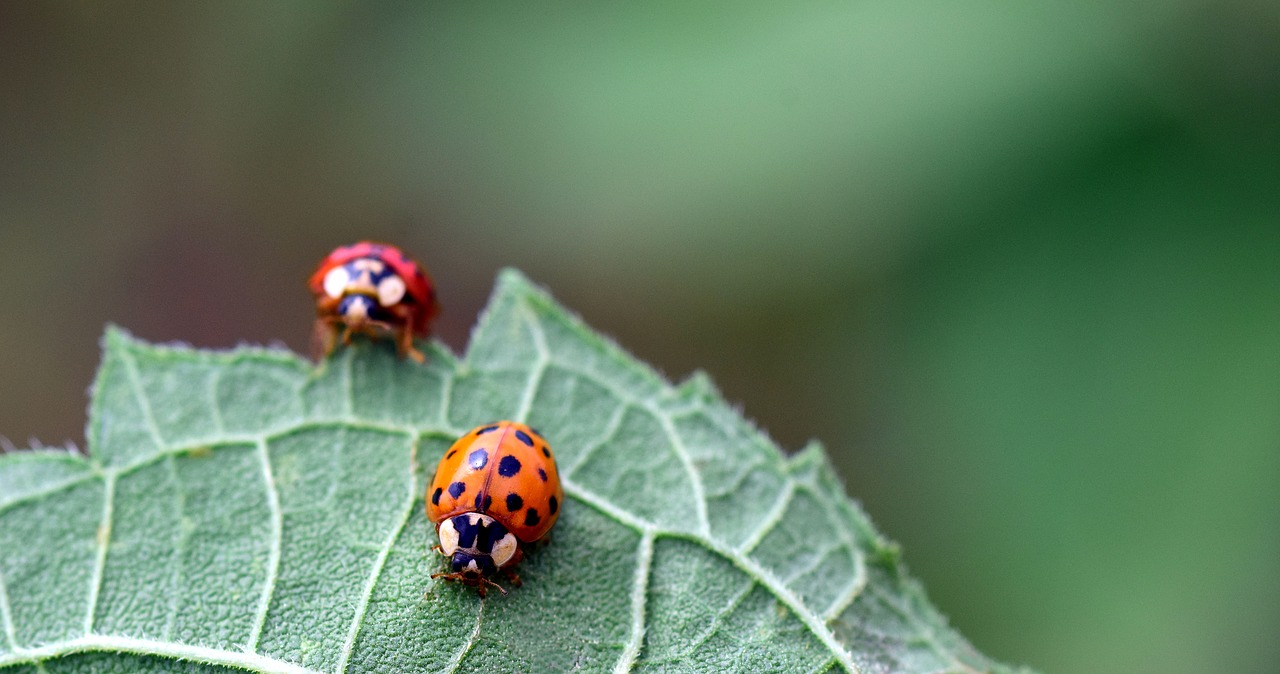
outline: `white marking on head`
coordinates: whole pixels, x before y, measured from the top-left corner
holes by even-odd
[[[474,572],[479,572],[479,568],[475,559],[470,559],[466,567],[466,570]]]
[[[368,307],[364,300],[367,298],[361,297],[356,297],[346,305],[346,309],[342,312],[347,319],[365,319],[369,318],[368,311]]]
[[[397,274],[392,274],[385,277],[378,285],[377,291],[380,304],[384,307],[390,307],[398,303],[404,297],[406,290],[405,282]]]
[[[496,566],[500,568],[506,565],[515,555],[517,548],[517,540],[509,531],[503,538],[494,543],[491,553],[491,556]]]
[[[446,556],[452,556],[458,548],[459,534],[453,523],[452,518],[450,518],[441,523],[438,528],[438,536],[440,540],[441,549]]]
[[[323,287],[326,294],[333,298],[338,298],[343,295],[350,280],[350,277],[345,266],[339,266],[330,270],[326,275],[323,282]]]

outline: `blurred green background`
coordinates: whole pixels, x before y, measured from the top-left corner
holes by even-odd
[[[88,1],[0,3],[0,415],[0,431],[16,444],[79,442],[103,323],[118,322],[145,339],[219,347],[277,341],[305,351],[312,314],[303,279],[330,247],[364,237],[395,241],[428,263],[442,290],[441,337],[459,350],[500,266],[516,265],[624,346],[678,380],[701,366],[743,410],[791,450],[815,436],[827,444],[846,481],[960,630],[990,656],[1058,673],[1280,672],[1280,6],[1276,2],[1189,0],[1120,3],[918,2],[606,2],[580,6],[325,2],[103,3]]]

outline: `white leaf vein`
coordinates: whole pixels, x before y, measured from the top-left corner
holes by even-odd
[[[165,657],[210,665],[232,667],[265,674],[323,674],[317,671],[252,653],[239,652],[172,642],[119,636],[99,635],[95,634],[30,649],[21,649],[0,657],[0,668],[17,665],[30,664],[38,666],[45,661],[60,657],[82,653],[122,653]]]
[[[381,547],[362,592],[360,602],[355,612],[342,649],[336,671],[341,673],[346,671],[353,648],[362,625],[373,593],[392,549],[409,521],[416,503],[416,484],[413,478],[412,466],[417,462],[418,442],[414,441],[410,452],[408,490],[398,523],[389,531],[388,536]]]
[[[783,489],[764,519],[753,533],[745,539],[738,549],[739,555],[748,555],[755,549],[782,519],[790,505],[795,489],[795,481],[789,478],[785,481]]]
[[[574,462],[561,472],[562,476],[572,477],[575,471],[587,461],[592,453],[615,437],[619,430],[626,412],[631,406],[620,401],[615,409],[600,438],[584,447],[579,453]]]
[[[246,652],[256,652],[266,620],[275,587],[281,561],[283,538],[283,515],[270,461],[268,446],[266,439],[261,439],[256,443],[271,522],[271,534],[266,572],[253,625],[245,645]]]
[[[613,670],[615,674],[625,674],[630,671],[636,660],[643,644],[646,619],[646,603],[654,549],[654,530],[648,529],[642,534],[637,553],[637,568],[634,575],[631,602],[632,611],[630,636]]]
[[[455,674],[462,661],[478,639],[480,634],[483,621],[483,612],[485,600],[481,599],[477,612],[475,625],[471,634],[464,644],[458,649],[450,660],[447,669],[441,670],[441,674]]]
[[[115,487],[117,479],[115,473],[108,473],[104,476],[103,505],[102,516],[95,535],[96,552],[94,569],[91,576],[87,611],[84,621],[84,633],[90,636],[93,632],[94,621],[103,580],[108,549],[110,542],[113,516]]]
[[[15,626],[13,622],[10,605],[10,601],[3,571],[3,569],[0,569],[0,620],[3,624],[8,650],[13,651],[18,649]]]
[[[173,553],[172,570],[172,586],[165,628],[162,634],[166,640],[170,639],[177,620],[182,582],[183,556],[188,538],[187,529],[183,520],[185,516],[185,498],[177,471],[175,458],[171,455],[166,459],[168,476],[172,484],[175,493],[174,506],[178,531]]]
[[[147,397],[143,388],[136,358],[129,347],[122,347],[119,351],[130,385],[143,417],[144,423],[155,445],[157,451],[163,451],[167,446],[160,431],[152,410],[149,398]]]

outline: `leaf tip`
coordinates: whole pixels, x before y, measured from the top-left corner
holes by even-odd
[[[101,343],[104,351],[109,351],[117,348],[126,347],[138,341],[127,329],[126,329],[114,323],[108,323],[105,328]]]
[[[499,270],[494,295],[500,295],[511,294],[522,295],[542,292],[523,272],[514,267],[505,267]]]

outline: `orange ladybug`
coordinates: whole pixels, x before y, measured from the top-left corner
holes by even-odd
[[[442,457],[426,494],[428,518],[435,524],[440,543],[437,550],[450,559],[450,571],[431,576],[458,581],[476,588],[482,598],[490,584],[506,594],[506,590],[490,578],[501,569],[518,585],[519,579],[510,571],[523,557],[523,547],[542,538],[557,521],[564,496],[552,450],[539,432],[526,425],[508,420],[480,426],[460,437]]]
[[[395,246],[364,241],[335,249],[320,264],[309,279],[309,287],[316,299],[317,320],[315,326],[317,338],[317,357],[332,353],[340,330],[343,344],[349,344],[353,334],[360,333],[376,338],[380,329],[394,336],[400,354],[422,363],[425,356],[413,346],[413,337],[428,337],[430,321],[440,312],[434,285],[424,269]]]

